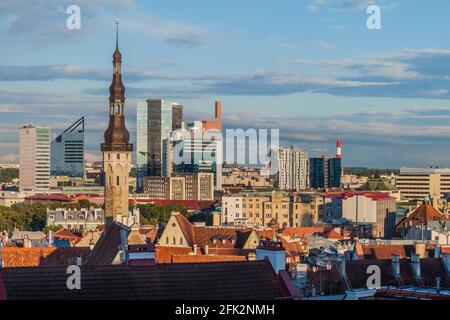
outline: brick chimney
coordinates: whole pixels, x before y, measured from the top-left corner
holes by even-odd
[[[394,273],[394,274],[396,278],[400,278],[401,277],[400,270],[400,256],[397,254],[392,254],[391,259],[391,263]]]
[[[411,256],[411,267],[413,272],[416,279],[420,279],[421,278],[420,261],[420,255],[416,253],[413,253]]]
[[[215,101],[215,118],[217,119],[221,119],[222,117],[222,105],[221,101]]]
[[[440,245],[436,245],[434,249],[434,258],[440,258],[441,252],[441,247]]]
[[[448,275],[450,276],[450,254],[442,254],[442,262]]]
[[[345,278],[347,276],[346,273],[346,265],[345,258],[343,257],[338,257],[336,260],[336,265],[339,272],[342,277]]]

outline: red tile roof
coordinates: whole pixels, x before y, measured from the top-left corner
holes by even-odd
[[[68,266],[76,263],[77,256],[85,260],[90,251],[90,248],[81,248],[75,247],[65,248],[47,247],[45,248],[4,248],[0,249],[0,253],[2,257],[3,264],[5,268],[12,267],[26,267],[49,266],[53,267],[60,266]]]
[[[445,215],[441,213],[430,204],[423,204],[417,208],[397,225],[397,229],[400,228],[404,228],[410,225],[414,226],[421,225],[425,225],[432,221],[448,221]]]
[[[79,240],[82,238],[72,232],[64,229],[60,229],[54,233],[54,237],[59,239],[66,240]]]
[[[195,239],[194,226],[181,214],[176,212],[175,217],[185,237],[187,242],[192,246],[193,246]]]
[[[318,234],[323,235],[330,228],[320,227],[287,227],[283,229],[282,234],[290,236],[291,238],[302,237],[306,236],[307,235],[314,235]]]
[[[363,255],[365,260],[385,260],[385,259],[389,260],[392,258],[392,254],[397,254],[402,259],[407,258],[407,254],[403,245],[395,245],[373,244],[362,244],[361,247]]]
[[[244,256],[233,255],[227,256],[229,255],[174,255],[172,258],[172,262],[175,263],[200,263],[215,262],[238,261],[245,261],[248,259]]]
[[[364,196],[371,199],[376,200],[382,200],[393,199],[395,198],[391,197],[389,193],[377,192],[361,192],[349,191],[351,192],[334,193],[330,193],[325,196],[326,198],[331,199],[336,198],[347,199],[356,196]]]
[[[343,236],[339,232],[334,229],[330,231],[326,234],[325,238],[326,237],[328,239],[335,239],[333,240],[339,239],[339,240],[343,239]]]
[[[173,261],[173,256],[179,254],[188,254],[192,252],[192,248],[180,247],[167,247],[159,246],[158,248],[157,246],[155,250],[156,254],[156,259],[157,263],[172,263]]]

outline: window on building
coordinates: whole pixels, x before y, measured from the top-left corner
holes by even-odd
[[[183,244],[183,240],[181,236],[180,239],[180,240],[179,244],[182,245]]]
[[[116,156],[117,160],[120,160],[120,154],[117,154]]]
[[[116,178],[116,185],[119,186],[120,184],[120,178],[118,175]]]
[[[177,238],[173,237],[173,245],[177,244],[176,243],[176,239]]]
[[[170,238],[166,237],[166,244],[169,244],[169,239]]]

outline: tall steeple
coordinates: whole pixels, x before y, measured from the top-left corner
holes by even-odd
[[[105,194],[105,214],[107,219],[107,223],[113,220],[118,220],[122,222],[124,218],[128,217],[129,176],[131,168],[131,156],[133,149],[133,145],[129,143],[130,136],[125,124],[124,108],[125,104],[125,87],[122,81],[121,64],[122,66],[122,56],[119,49],[119,20],[117,17],[116,22],[116,47],[113,56],[113,73],[112,82],[109,89],[110,93],[109,100],[109,124],[104,134],[104,143],[100,146],[103,154]]]
[[[129,133],[125,125],[124,113],[125,97],[125,87],[122,81],[121,64],[122,66],[122,56],[119,49],[119,19],[116,17],[116,48],[113,54],[113,75],[112,82],[109,89],[110,94],[109,99],[109,125],[104,136],[105,142],[102,146],[113,149],[132,150],[132,146],[129,142]]]

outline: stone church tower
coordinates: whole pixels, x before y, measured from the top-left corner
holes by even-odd
[[[107,129],[104,134],[104,143],[100,145],[103,155],[105,194],[105,211],[107,223],[128,216],[129,176],[131,168],[131,161],[133,145],[129,143],[130,137],[129,132],[125,125],[124,109],[125,103],[125,88],[122,79],[121,70],[122,56],[119,50],[118,38],[119,24],[118,18],[116,21],[116,48],[113,57],[113,62],[114,70],[112,82],[109,89],[110,93],[109,102],[109,124]]]

